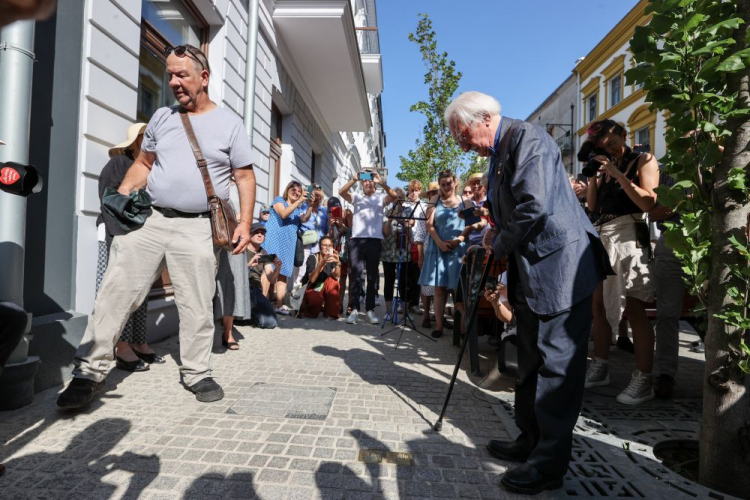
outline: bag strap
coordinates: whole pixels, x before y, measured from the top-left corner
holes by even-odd
[[[199,145],[193,128],[187,113],[183,111],[180,111],[180,117],[186,133],[190,146],[192,150],[202,177],[204,184],[208,200],[210,200],[217,197],[215,193],[211,179],[207,169],[207,162],[203,155]]]

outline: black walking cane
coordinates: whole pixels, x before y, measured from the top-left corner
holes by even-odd
[[[433,429],[438,433],[442,428],[442,424],[457,377],[465,350],[470,337],[470,333],[474,323],[480,298],[480,294],[482,294],[493,262],[492,256],[489,257],[485,265],[480,282],[473,301],[469,306],[468,316],[469,320],[464,337],[462,342],[457,360],[442,409],[438,419],[433,425]],[[484,259],[486,253],[486,249],[482,248],[476,251],[475,259],[480,258]],[[471,291],[467,289],[467,298]]]

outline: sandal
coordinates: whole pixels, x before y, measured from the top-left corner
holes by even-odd
[[[227,350],[231,350],[235,351],[240,349],[239,343],[235,341],[227,341],[226,339],[222,339],[222,344]]]

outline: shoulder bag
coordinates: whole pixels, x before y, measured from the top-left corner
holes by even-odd
[[[224,250],[231,252],[234,247],[232,239],[238,224],[236,214],[229,201],[219,198],[215,193],[207,167],[207,162],[202,153],[187,113],[181,112],[180,117],[203,180],[206,191],[209,207],[212,232],[214,245]]]

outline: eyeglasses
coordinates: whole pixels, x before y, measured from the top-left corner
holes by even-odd
[[[200,58],[201,56],[205,58],[205,55],[198,49],[190,45],[179,45],[177,46],[169,46],[165,48],[164,53],[166,57],[173,53],[177,56],[181,58],[187,56],[196,61],[201,65],[202,71],[207,69],[203,63]]]

